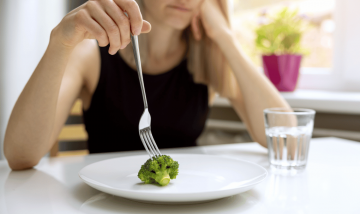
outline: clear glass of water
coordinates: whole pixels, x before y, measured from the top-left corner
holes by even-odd
[[[274,170],[279,170],[283,172],[299,172],[305,169],[307,163],[310,139],[311,139],[313,128],[315,112],[314,110],[297,108],[292,109],[280,108],[270,108],[264,110],[265,122],[265,127],[268,149],[268,154],[271,168]]]

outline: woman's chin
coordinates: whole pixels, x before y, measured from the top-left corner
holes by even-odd
[[[166,21],[167,25],[172,27],[173,28],[177,30],[182,30],[186,29],[189,25],[191,23],[187,22],[182,21],[184,20],[178,20],[174,19],[172,20],[168,20]]]

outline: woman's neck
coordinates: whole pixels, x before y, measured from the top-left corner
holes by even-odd
[[[148,51],[146,60],[143,66],[143,73],[150,74],[154,75],[163,73],[169,71],[177,65],[182,61],[186,51],[186,42],[183,36],[183,30],[178,30],[170,27],[152,18],[150,14],[145,14],[147,20],[151,23],[152,27],[151,32],[148,33],[147,38],[147,51]]]
[[[151,23],[152,27],[151,31],[148,35],[148,53],[153,59],[158,60],[163,60],[172,55],[182,54],[184,47],[186,50],[186,44],[183,38],[183,30],[177,30],[157,21],[157,20],[152,18],[151,15],[146,14],[147,20]]]

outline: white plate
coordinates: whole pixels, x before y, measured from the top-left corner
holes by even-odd
[[[143,184],[137,176],[137,174],[142,164],[144,164],[149,157],[144,155],[140,156],[121,157],[102,161],[91,164],[83,168],[79,173],[80,178],[86,183],[92,187],[101,191],[111,194],[134,200],[144,201],[152,203],[191,203],[218,199],[230,196],[244,192],[250,189],[265,179],[267,175],[267,171],[262,167],[256,164],[250,162],[209,155],[170,154],[174,160],[179,162],[179,173],[176,179],[170,181],[169,185],[162,187],[150,184]]]

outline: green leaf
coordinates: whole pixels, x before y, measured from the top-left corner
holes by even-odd
[[[301,46],[302,35],[304,31],[308,24],[303,20],[298,17],[298,9],[293,10],[289,10],[289,8],[285,7],[277,13],[271,18],[271,22],[267,24],[259,26],[255,31],[256,35],[255,44],[258,49],[265,54],[271,54],[294,53],[301,53],[305,50]]]

